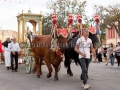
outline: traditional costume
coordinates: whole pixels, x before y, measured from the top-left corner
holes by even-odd
[[[8,44],[12,42],[11,41],[7,41],[7,39],[9,38],[8,36],[5,42],[3,42],[4,49],[4,53],[5,63],[6,68],[7,66],[8,71],[11,66],[11,61],[10,52],[11,54],[9,47],[8,49]]]

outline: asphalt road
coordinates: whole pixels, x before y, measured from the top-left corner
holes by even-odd
[[[74,76],[72,77],[68,76],[66,72],[66,67],[65,69],[62,61],[61,65],[61,69],[59,73],[59,81],[54,81],[54,73],[53,71],[52,77],[48,79],[46,76],[48,71],[46,65],[42,66],[43,76],[42,74],[41,78],[37,78],[35,74],[32,73],[28,74],[26,73],[25,69],[25,65],[23,64],[19,64],[19,67],[18,72],[12,72],[11,70],[7,70],[4,64],[0,64],[0,90],[84,90],[82,86],[82,81],[80,79],[81,68],[80,67],[75,65],[76,64],[72,64],[72,69]],[[108,66],[105,66],[105,63],[92,63],[94,62],[90,63],[89,72],[89,77],[88,84],[92,85],[90,86],[92,87],[88,90],[120,90],[120,68],[117,68],[117,64],[116,63],[114,67],[110,67],[110,63]]]

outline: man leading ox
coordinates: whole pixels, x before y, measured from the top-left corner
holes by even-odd
[[[95,50],[93,48],[92,41],[89,37],[88,39],[89,33],[88,28],[84,28],[83,30],[83,34],[82,37],[79,38],[76,43],[75,50],[79,55],[79,60],[81,64],[82,70],[83,85],[81,85],[85,88],[83,89],[87,89],[90,88],[90,85],[87,84],[87,77],[88,69],[90,61],[90,51],[92,51],[94,58],[96,61],[96,57]]]

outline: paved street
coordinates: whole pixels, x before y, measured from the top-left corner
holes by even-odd
[[[11,72],[11,70],[6,70],[4,64],[0,64],[0,90],[84,90],[82,86],[82,82],[79,77],[80,77],[81,70],[79,66],[77,66],[74,64],[72,64],[72,70],[75,76],[71,77],[66,74],[66,69],[65,69],[62,61],[61,69],[59,73],[59,76],[60,80],[58,81],[54,81],[53,75],[50,79],[46,78],[47,71],[47,67],[45,66],[46,65],[42,66],[43,74],[41,77],[42,78],[36,78],[36,75],[31,73],[29,74],[27,74],[25,70],[25,66],[24,64],[20,64],[19,67],[18,72]],[[116,63],[114,67],[110,67],[110,63],[108,66],[105,66],[105,63],[93,63],[93,61],[90,65],[89,71],[89,75],[90,79],[89,78],[88,82],[91,86],[92,87],[88,90],[120,90],[120,68],[117,68],[117,64]],[[53,73],[54,75],[54,72]]]

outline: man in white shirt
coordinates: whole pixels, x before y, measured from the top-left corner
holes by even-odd
[[[81,64],[82,70],[83,85],[81,85],[85,88],[83,89],[87,89],[90,88],[90,85],[87,84],[87,78],[88,68],[90,61],[90,49],[92,51],[95,61],[96,59],[96,54],[94,49],[93,48],[92,42],[90,38],[88,38],[89,34],[88,28],[84,28],[86,29],[83,29],[83,36],[78,39],[76,43],[75,50],[79,55],[79,60]]]
[[[16,73],[17,72],[18,72],[17,68],[18,70],[18,55],[20,54],[20,50],[19,43],[16,42],[16,38],[13,38],[13,40],[8,46],[11,52],[11,64],[12,72],[14,72],[14,69]],[[14,67],[13,62],[15,62],[15,68]],[[14,60],[16,61],[13,61]]]

